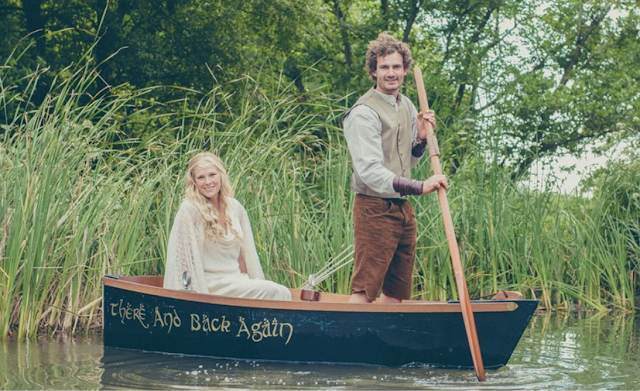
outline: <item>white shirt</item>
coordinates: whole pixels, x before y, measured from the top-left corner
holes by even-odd
[[[377,113],[371,108],[365,105],[359,105],[352,109],[344,121],[344,133],[353,163],[353,168],[368,187],[379,193],[394,193],[393,180],[396,175],[384,166],[384,157],[382,147],[382,124]],[[411,146],[415,146],[417,137],[417,109],[409,99],[401,94],[397,97],[376,91],[381,97],[398,111],[402,105],[407,105],[411,119],[412,136],[413,142]],[[411,167],[415,166],[422,157],[411,156]]]

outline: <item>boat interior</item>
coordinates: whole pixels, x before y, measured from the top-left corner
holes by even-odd
[[[270,300],[265,300],[234,298],[184,291],[173,290],[163,288],[163,276],[105,276],[103,280],[105,286],[110,286],[136,292],[152,294],[179,299],[234,305],[246,305],[257,306],[288,308],[292,307],[326,309],[333,307],[347,310],[351,308],[366,307],[370,310],[389,310],[393,306],[393,313],[401,307],[412,312],[412,308],[420,312],[425,311],[426,307],[433,307],[434,311],[441,311],[446,308],[448,312],[459,312],[459,302],[452,301],[446,302],[415,300],[405,300],[400,304],[377,303],[367,304],[360,304],[348,303],[349,295],[329,293],[309,290],[291,289],[292,297],[292,302],[281,302]],[[523,295],[515,291],[500,291],[489,300],[484,300],[472,303],[473,311],[514,311],[518,305],[512,301],[523,299]]]

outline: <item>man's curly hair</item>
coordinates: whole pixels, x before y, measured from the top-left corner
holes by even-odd
[[[410,68],[413,62],[410,49],[407,43],[397,40],[386,31],[379,34],[376,40],[370,41],[366,55],[365,70],[371,77],[374,82],[377,79],[371,74],[377,70],[377,56],[385,56],[397,52],[403,57],[403,66],[405,70]]]

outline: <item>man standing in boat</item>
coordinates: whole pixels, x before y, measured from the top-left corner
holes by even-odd
[[[356,192],[353,211],[355,254],[350,303],[371,303],[381,294],[377,302],[398,303],[410,297],[417,236],[415,214],[407,196],[432,193],[441,187],[449,188],[445,175],[434,175],[424,181],[411,180],[411,168],[417,164],[425,153],[427,132],[425,121],[429,121],[435,128],[435,116],[432,110],[418,113],[413,103],[400,93],[400,89],[413,61],[408,44],[398,41],[384,31],[368,46],[365,69],[377,85],[364,94],[346,114],[343,121],[345,134],[353,166],[351,189]]]

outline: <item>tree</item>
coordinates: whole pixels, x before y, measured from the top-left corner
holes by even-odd
[[[525,173],[535,158],[562,153],[581,153],[587,145],[619,133],[623,123],[630,134],[637,133],[640,124],[632,119],[640,116],[640,72],[636,65],[640,59],[640,40],[638,15],[631,3],[599,2],[558,2],[551,4],[543,13],[539,12],[532,18],[523,21],[520,34],[523,50],[518,54],[519,60],[517,64],[507,67],[502,76],[507,82],[495,90],[495,125],[501,129],[505,151],[502,158],[503,165],[512,165],[514,178]]]
[[[431,105],[438,115],[441,149],[453,174],[471,152],[488,149],[503,168],[511,172],[514,179],[526,174],[534,159],[568,152],[578,154],[591,142],[638,132],[640,61],[638,0],[550,0],[312,0],[304,2],[289,0],[226,2],[219,0],[160,0],[153,2],[78,0],[0,0],[2,53],[7,54],[17,45],[36,44],[21,60],[24,68],[60,70],[86,53],[99,36],[93,55],[104,84],[95,86],[97,92],[106,86],[129,85],[131,89],[155,86],[176,86],[180,88],[156,89],[151,95],[162,102],[180,99],[193,90],[205,93],[216,85],[247,75],[260,78],[260,85],[267,93],[280,91],[282,83],[294,83],[299,99],[311,99],[310,91],[320,89],[336,98],[337,104],[346,107],[371,84],[363,65],[367,43],[384,30],[411,44],[414,58],[424,71]],[[44,76],[35,96],[44,97],[49,82]],[[415,100],[410,78],[404,91]]]

